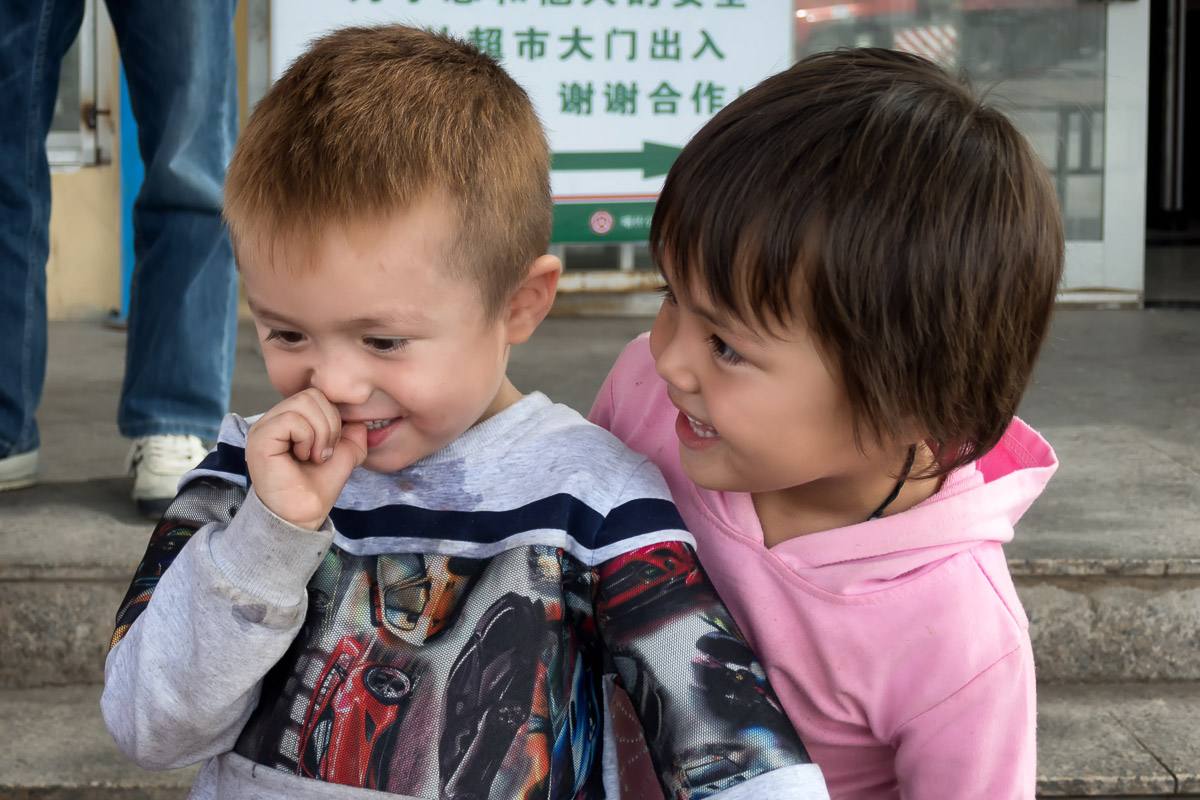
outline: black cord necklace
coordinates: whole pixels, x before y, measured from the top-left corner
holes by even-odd
[[[914,464],[916,452],[916,445],[914,444],[909,446],[906,462],[901,477],[891,492],[883,502],[866,520],[869,521],[879,518],[887,507],[897,498],[909,475]]]

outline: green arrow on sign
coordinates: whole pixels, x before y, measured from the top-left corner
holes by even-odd
[[[639,169],[643,171],[643,178],[649,178],[665,175],[680,152],[682,148],[645,141],[641,151],[610,151],[553,153],[552,170],[559,171],[594,170],[618,170]]]

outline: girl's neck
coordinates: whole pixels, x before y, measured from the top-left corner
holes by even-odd
[[[751,494],[763,532],[765,546],[771,547],[786,540],[813,533],[865,522],[896,487],[898,470],[880,470],[875,475],[847,477],[836,481],[826,480],[775,491]],[[904,482],[895,498],[884,509],[882,516],[889,517],[912,508],[930,497],[939,489],[941,481],[936,479],[915,479],[910,476]],[[933,456],[923,445],[917,448],[917,456],[910,475],[919,475],[930,466]]]

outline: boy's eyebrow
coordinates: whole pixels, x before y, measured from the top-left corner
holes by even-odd
[[[246,301],[249,308],[254,317],[268,319],[279,322],[290,324],[290,320],[283,315],[266,308],[255,302],[253,298],[247,296]]]
[[[410,327],[426,319],[423,315],[416,313],[403,313],[394,310],[383,314],[360,317],[349,320],[342,324],[342,328],[349,330],[381,328],[403,328]]]
[[[385,313],[354,318],[341,323],[338,327],[347,330],[399,327],[403,328],[417,324],[425,319],[423,315],[397,311],[393,309]],[[251,311],[256,317],[294,327],[303,327],[298,325],[285,315],[262,306],[247,297],[247,303]]]

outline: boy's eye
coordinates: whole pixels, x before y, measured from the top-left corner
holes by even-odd
[[[388,353],[397,352],[404,349],[408,345],[408,340],[403,338],[365,337],[364,342],[373,352],[380,353]]]
[[[744,358],[738,353],[730,347],[719,337],[714,334],[708,337],[709,343],[715,355],[718,359],[731,364],[735,364],[743,362]]]
[[[294,345],[300,343],[304,338],[302,334],[292,331],[276,329],[272,329],[266,338],[266,342],[275,340],[287,345]]]

